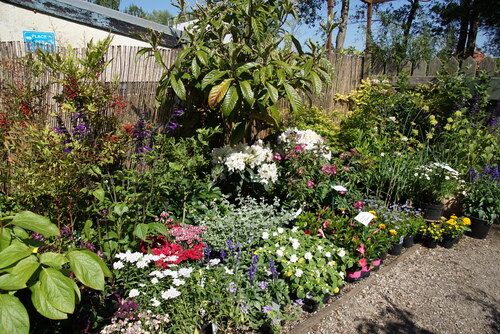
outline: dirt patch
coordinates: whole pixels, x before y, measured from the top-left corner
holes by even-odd
[[[390,258],[386,265],[387,269],[373,274],[369,278],[349,287],[330,305],[305,319],[294,328],[289,330],[289,334],[320,333],[404,333],[427,334],[458,333],[500,333],[500,268],[498,257],[500,246],[500,226],[493,226],[487,239],[481,240],[465,237],[451,249],[442,248],[430,249],[420,247],[411,249],[399,259]]]

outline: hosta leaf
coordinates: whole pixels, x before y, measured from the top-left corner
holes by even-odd
[[[225,80],[220,83],[220,84],[213,87],[210,91],[208,98],[208,103],[210,107],[210,108],[214,108],[224,97],[233,79],[225,79]]]
[[[28,313],[23,305],[17,297],[12,295],[6,294],[0,294],[0,325],[1,323],[0,333],[17,334],[25,334],[29,333],[29,329],[30,325]]]
[[[32,292],[31,296],[31,300],[33,305],[40,314],[47,318],[56,320],[61,319],[67,319],[67,314],[56,309],[48,300],[45,293],[41,287],[41,282],[39,281],[29,288]]]
[[[222,103],[222,112],[225,118],[228,118],[231,114],[235,107],[239,99],[239,97],[237,89],[233,86],[231,86],[226,94]]]
[[[39,233],[47,237],[52,236],[56,236],[60,234],[59,230],[56,225],[51,223],[49,219],[43,216],[33,213],[29,211],[23,211],[18,213],[14,216],[12,220],[12,224],[34,232]]]
[[[48,302],[55,308],[60,311],[66,313],[73,313],[75,306],[75,293],[71,283],[71,279],[65,276],[60,271],[53,268],[43,268],[40,274],[41,289]]]
[[[286,92],[287,98],[288,98],[293,111],[298,113],[302,112],[302,108],[303,108],[302,104],[302,100],[301,98],[295,89],[290,85],[286,83],[284,83],[284,87]]]

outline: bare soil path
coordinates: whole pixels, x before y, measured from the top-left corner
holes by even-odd
[[[420,334],[479,334],[500,334],[500,225],[493,226],[486,240],[481,240],[465,237],[451,249],[442,248],[430,249],[418,246],[408,249],[398,258],[389,258],[385,267],[368,278],[348,287],[324,308],[304,319],[288,332],[292,334],[321,333],[323,334],[368,333],[393,334],[397,333]]]

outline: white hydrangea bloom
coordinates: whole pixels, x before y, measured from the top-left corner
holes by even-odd
[[[268,184],[270,180],[273,183],[277,181],[278,177],[278,172],[276,164],[272,163],[265,163],[260,166],[258,170],[258,174],[260,179],[260,183],[264,184]]]
[[[244,153],[238,152],[234,153],[233,153],[226,158],[225,163],[225,164],[229,171],[243,171],[245,168],[245,162],[248,158],[248,155]]]

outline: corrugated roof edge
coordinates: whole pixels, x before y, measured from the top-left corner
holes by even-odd
[[[175,48],[179,47],[179,39],[181,31],[165,25],[160,24],[88,2],[80,0],[0,0],[2,2],[47,14],[53,16],[82,24],[133,38],[138,38],[133,34],[146,35],[150,29],[163,34],[160,45],[171,48]]]

